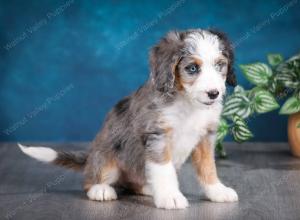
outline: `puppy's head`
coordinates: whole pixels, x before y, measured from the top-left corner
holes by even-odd
[[[157,89],[163,93],[171,95],[177,94],[181,94],[185,96],[193,102],[208,105],[221,101],[226,89],[225,84],[233,86],[237,83],[233,70],[233,51],[227,38],[223,33],[213,30],[191,30],[184,32],[171,32],[156,45],[152,49],[150,55],[151,75]]]

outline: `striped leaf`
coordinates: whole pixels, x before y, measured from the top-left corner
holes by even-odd
[[[234,94],[228,97],[224,105],[224,107],[222,115],[226,117],[227,117],[231,116],[235,114],[238,115],[243,118],[247,118],[252,112],[251,103],[250,101],[245,94],[241,93],[234,93]]]
[[[272,66],[276,66],[280,64],[283,60],[283,58],[281,54],[268,54],[267,56],[269,64]]]
[[[225,119],[222,118],[220,121],[220,122],[217,132],[217,140],[218,142],[222,142],[225,137],[228,133],[229,127]]]
[[[296,91],[296,96],[300,101],[300,88],[297,93]]]
[[[286,87],[289,88],[295,88],[295,89],[300,87],[300,81],[297,76],[296,73],[291,70],[283,69],[282,72],[278,73],[276,76],[276,80]]]
[[[280,114],[291,114],[296,113],[300,111],[300,101],[297,97],[293,96],[286,100],[286,101],[283,105],[280,111]]]
[[[243,142],[250,139],[253,135],[246,124],[246,122],[240,117],[236,115],[233,118],[234,123],[234,127],[232,128],[232,132],[234,139],[238,142]]]
[[[273,75],[272,70],[270,67],[263,63],[253,63],[255,64],[241,65],[240,66],[240,67],[243,73],[248,80],[252,83],[259,86],[267,85],[270,77]]]
[[[254,92],[254,108],[257,113],[265,113],[273,110],[279,108],[279,105],[271,93],[266,90],[263,89],[259,89]]]
[[[292,57],[285,62],[280,64],[276,69],[276,72],[278,72],[277,76],[276,76],[282,84],[289,88],[295,89],[300,88],[300,54],[297,55]]]
[[[273,79],[269,85],[268,89],[271,93],[275,94],[278,88],[278,82],[275,78],[274,81]]]
[[[300,65],[300,53],[290,58],[285,62],[291,64],[294,66],[298,67],[299,69]]]

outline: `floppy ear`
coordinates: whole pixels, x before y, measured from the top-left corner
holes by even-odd
[[[208,31],[217,36],[218,36],[219,40],[222,42],[223,48],[222,47],[223,54],[226,58],[227,57],[229,63],[228,64],[228,68],[226,80],[226,83],[231,86],[236,86],[237,84],[236,76],[234,70],[234,54],[232,45],[225,33],[219,31],[214,29],[211,29]]]
[[[181,49],[183,44],[180,38],[180,33],[174,31],[167,34],[167,36],[162,39],[157,45],[152,48],[150,54],[150,58],[151,76],[157,90],[167,94],[171,94],[175,92],[174,84],[175,82],[175,71],[178,63],[181,56]]]

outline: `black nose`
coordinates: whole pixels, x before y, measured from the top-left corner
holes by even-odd
[[[215,89],[213,90],[211,90],[207,92],[209,98],[212,99],[216,99],[218,96],[219,95],[219,91]]]

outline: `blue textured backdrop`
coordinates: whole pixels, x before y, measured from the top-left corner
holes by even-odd
[[[74,0],[64,1],[8,1],[0,3],[0,71],[1,75],[0,114],[0,141],[86,141],[92,139],[101,125],[105,115],[114,104],[123,96],[133,91],[148,78],[148,50],[166,32],[173,29],[202,28],[215,27],[225,31],[236,45],[236,65],[257,61],[265,61],[265,55],[270,52],[280,52],[287,58],[300,50],[300,2],[296,0],[288,1],[260,1],[256,0],[216,1],[207,0],[197,1],[188,0],[170,1],[166,0],[154,1],[78,1]],[[258,117],[248,123],[255,134],[254,141],[286,141],[286,117],[273,113]],[[246,87],[249,86],[238,70],[238,81]]]

